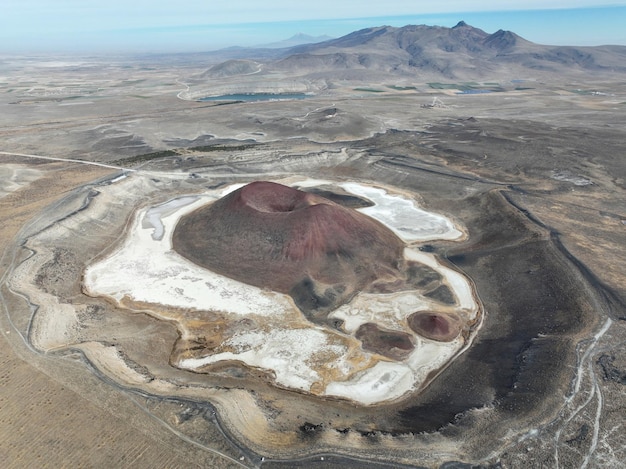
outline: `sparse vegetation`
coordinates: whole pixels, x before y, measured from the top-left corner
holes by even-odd
[[[463,90],[470,89],[472,88],[459,84],[452,83],[448,83],[430,82],[432,83],[427,83],[430,88],[435,89],[448,90],[446,89]]]
[[[186,148],[181,148],[152,152],[124,158],[119,159],[114,161],[113,164],[122,165],[122,166],[133,165],[157,159],[184,155],[182,154],[190,152],[199,153],[203,153],[225,151],[244,151],[256,145],[257,144],[224,145],[215,144],[217,145],[205,145]]]
[[[255,146],[257,144],[253,144],[231,145],[207,145],[191,147],[187,149],[187,151],[198,152],[206,152],[229,151],[241,151],[246,150]]]
[[[466,94],[475,94],[493,92],[501,92],[506,91],[499,83],[493,82],[479,83],[475,82],[449,83],[432,82],[428,83],[428,86],[433,89],[448,90],[457,90]]]
[[[143,154],[116,160],[112,163],[119,165],[129,165],[141,163],[155,159],[168,157],[173,156],[179,156],[180,154],[175,150],[165,150]]]

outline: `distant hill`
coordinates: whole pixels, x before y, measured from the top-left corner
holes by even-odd
[[[256,73],[260,70],[260,64],[251,60],[235,59],[231,59],[213,66],[200,76],[204,78],[222,78],[237,75],[248,75]]]
[[[333,38],[327,35],[317,36],[311,36],[303,33],[299,33],[287,39],[280,41],[263,45],[259,47],[272,49],[275,48],[286,48],[293,47],[305,44],[312,44],[332,40]]]

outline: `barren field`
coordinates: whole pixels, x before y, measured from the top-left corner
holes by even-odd
[[[451,83],[434,86],[417,80],[301,79],[279,71],[230,77],[206,76],[207,64],[173,65],[153,60],[104,63],[94,59],[66,62],[3,59],[0,63],[0,284],[0,370],[0,466],[13,467],[287,467],[617,467],[626,457],[624,424],[626,372],[626,159],[626,84],[612,80],[572,78],[547,80],[524,77],[523,87],[496,76],[501,92],[463,94]],[[380,223],[402,247],[402,266],[380,282],[324,286],[331,306],[315,310],[292,289],[264,288],[263,271],[242,280],[208,270],[192,255],[179,256],[172,247],[173,232],[182,217],[253,181],[272,181],[328,198]],[[445,342],[419,336],[409,319],[421,311],[434,311],[459,327]],[[276,92],[286,99],[246,102],[236,99],[200,101],[202,97]]]

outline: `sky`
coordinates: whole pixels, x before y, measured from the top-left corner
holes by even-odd
[[[462,20],[489,33],[502,29],[512,31],[533,42],[557,45],[577,45],[626,44],[626,1],[594,0],[473,0],[389,0],[374,2],[359,0],[319,0],[304,2],[293,0],[186,0],[182,1],[160,0],[3,0],[0,15],[0,54],[49,53],[72,54],[167,52],[201,52],[233,46],[255,46],[279,41],[300,33],[316,36],[324,35],[338,37],[363,28],[382,25],[399,26],[410,24],[424,24],[451,27]]]

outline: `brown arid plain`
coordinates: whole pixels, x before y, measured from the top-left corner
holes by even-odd
[[[353,59],[344,40],[326,54],[301,48],[288,57],[198,55],[121,58],[0,58],[0,298],[0,466],[5,467],[446,467],[618,467],[626,458],[624,415],[626,409],[626,80],[620,67],[586,70],[551,61],[553,68],[506,66],[473,70],[465,63],[449,62],[447,71],[429,66],[393,67],[373,45],[367,61]],[[448,317],[461,317],[463,291],[471,291],[475,307],[453,352],[408,392],[372,403],[318,387],[295,388],[269,368],[240,359],[200,362],[212,353],[234,353],[225,339],[279,327],[260,312],[241,318],[228,311],[166,303],[161,297],[108,296],[96,291],[93,272],[148,223],[139,216],[158,206],[166,239],[174,229],[165,223],[179,201],[190,204],[253,181],[278,182],[350,206],[369,203],[354,187],[378,189],[452,222],[458,238],[404,241],[429,268],[413,269],[413,283]],[[372,321],[350,333],[348,304],[329,307],[313,319],[313,329],[330,328],[346,343],[373,331],[385,338],[388,330]],[[396,348],[382,357],[350,349],[353,359],[395,365],[408,354]],[[380,301],[371,291],[349,292],[355,310]],[[415,345],[421,341],[387,324],[391,334]],[[398,292],[381,288],[376,293],[388,299]],[[128,276],[129,292],[143,280]],[[469,279],[457,291],[450,279]],[[260,274],[247,283],[267,286]],[[489,42],[517,39],[502,33]],[[518,46],[532,51],[534,46],[517,38]],[[294,350],[308,347],[305,342],[286,345]],[[149,226],[156,241],[159,221]],[[260,288],[264,299],[278,294]],[[281,296],[276,304],[290,304],[291,298]],[[234,292],[221,291],[225,303]],[[330,352],[316,361],[334,359]]]

